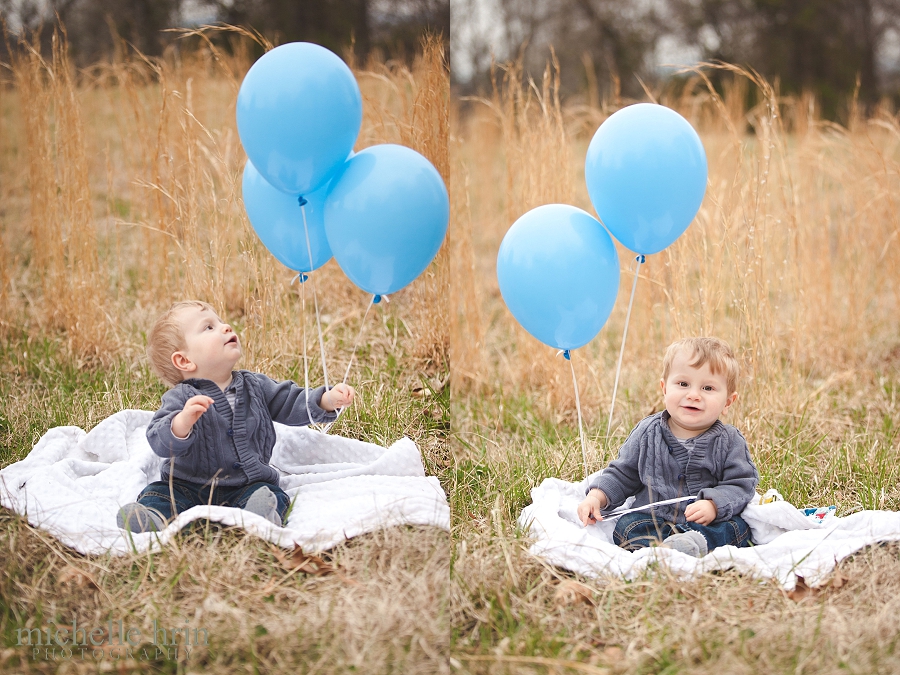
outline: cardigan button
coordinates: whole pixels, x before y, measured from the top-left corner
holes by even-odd
[[[229,428],[226,433],[227,433],[228,436],[233,437],[234,433],[233,429],[231,429]]]
[[[233,469],[237,470],[242,468],[242,464],[239,462],[235,462],[232,467]]]
[[[685,478],[685,474],[682,473],[677,476],[677,478],[680,480],[684,480]]]

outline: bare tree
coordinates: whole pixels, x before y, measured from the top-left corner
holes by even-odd
[[[496,30],[486,32],[495,39],[490,45],[476,42],[467,47],[481,50],[477,62],[480,70],[484,70],[484,53],[490,51],[499,59],[514,58],[521,54],[528,72],[540,74],[550,57],[551,46],[560,64],[563,90],[570,93],[595,87],[602,96],[642,96],[641,80],[655,79],[655,70],[652,58],[657,42],[664,33],[660,11],[665,10],[664,3],[647,0],[628,2],[612,0],[495,0],[494,14],[499,25]],[[457,25],[457,14],[454,10],[454,32]],[[477,0],[469,0],[469,4],[478,4]]]
[[[783,92],[812,91],[820,99],[826,116],[832,118],[838,114],[841,102],[857,90],[860,101],[871,104],[887,91],[887,82],[878,59],[890,33],[897,34],[900,16],[900,1],[890,0],[669,0],[683,38],[703,45],[704,57],[749,65],[768,78],[779,80]]]
[[[71,55],[78,64],[91,63],[114,52],[116,38],[120,37],[145,54],[158,55],[177,38],[165,29],[184,26],[184,8],[189,5],[207,9],[209,22],[216,21],[253,28],[277,43],[306,40],[320,44],[340,54],[352,43],[358,56],[364,58],[375,48],[393,56],[413,56],[419,49],[424,31],[450,38],[450,0],[192,0],[82,0],[0,0],[0,15],[11,33],[31,36],[37,32],[46,49],[56,21],[66,27]]]

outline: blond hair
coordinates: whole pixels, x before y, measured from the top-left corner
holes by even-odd
[[[172,361],[172,354],[186,347],[185,337],[177,317],[177,313],[185,308],[195,307],[215,313],[214,308],[206,302],[195,300],[176,302],[158,318],[152,327],[148,335],[147,353],[153,370],[168,386],[173,387],[183,380],[182,372],[175,367]]]
[[[728,396],[736,391],[740,372],[740,366],[730,346],[723,340],[713,337],[693,337],[679,340],[668,346],[664,357],[662,379],[667,381],[675,356],[683,349],[688,350],[693,361],[688,363],[692,367],[697,368],[709,363],[711,372],[716,375],[723,373],[726,378]]]

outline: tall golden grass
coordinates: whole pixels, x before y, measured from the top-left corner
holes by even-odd
[[[43,57],[34,45],[22,41],[13,52],[9,78],[2,88],[3,160],[0,164],[0,192],[5,204],[0,262],[3,284],[0,309],[6,326],[27,326],[26,332],[62,334],[76,358],[103,363],[143,350],[142,335],[155,314],[176,298],[203,297],[244,328],[245,367],[264,370],[299,352],[302,320],[307,321],[307,352],[318,359],[310,295],[305,318],[290,273],[265,250],[250,226],[240,198],[240,176],[246,158],[237,135],[234,108],[240,81],[250,64],[251,33],[234,34],[230,51],[215,47],[208,29],[191,32],[184,44],[159,58],[148,58],[121,45],[113,60],[76,72],[67,56],[64,34],[54,36],[51,55]],[[449,77],[442,43],[428,37],[413,64],[373,61],[353,68],[363,93],[364,120],[356,149],[387,142],[403,143],[427,156],[447,180],[450,174],[447,144]],[[448,370],[447,289],[449,278],[445,252],[381,314],[401,317],[413,339],[412,358],[417,368],[433,373]],[[332,348],[342,353],[330,367],[342,373],[368,299],[346,279],[333,260],[313,275]]]
[[[898,338],[898,278],[900,217],[896,209],[900,175],[900,121],[886,108],[863,120],[854,106],[848,128],[817,119],[813,97],[785,98],[754,72],[723,64],[705,64],[690,73],[685,87],[653,95],[685,116],[700,132],[709,162],[709,183],[701,210],[685,234],[664,252],[649,257],[641,269],[626,350],[614,429],[659,407],[658,384],[662,350],[673,340],[686,335],[719,335],[737,348],[745,368],[739,409],[732,421],[750,432],[805,413],[829,429],[844,426],[848,411],[833,410],[826,393],[838,389],[878,391],[880,376],[896,370]],[[593,212],[583,180],[583,157],[592,133],[619,105],[561,105],[557,92],[558,72],[551,63],[540,83],[525,78],[517,64],[498,68],[491,97],[466,102],[466,114],[454,113],[453,147],[460,155],[451,168],[455,212],[454,249],[470,273],[454,272],[454,294],[459,318],[452,326],[455,392],[464,397],[492,392],[529,392],[548,416],[574,419],[574,394],[568,366],[518,326],[499,296],[495,267],[500,240],[517,217],[539,204],[564,201]],[[616,307],[599,337],[573,355],[588,421],[596,433],[605,426],[634,267],[634,255],[619,246],[622,280]],[[724,95],[717,92],[709,80],[711,70],[725,71]],[[748,108],[749,92],[760,102]]]

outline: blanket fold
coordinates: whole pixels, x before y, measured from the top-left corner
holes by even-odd
[[[298,427],[275,424],[277,439],[270,464],[279,470],[281,486],[295,502],[285,527],[277,527],[258,515],[230,507],[196,506],[178,515],[161,533],[128,534],[116,526],[118,507],[135,500],[142,488],[159,478],[162,459],[152,452],[144,432],[154,413],[141,410],[123,410],[102,421],[88,433],[78,427],[58,427],[49,430],[24,459],[0,470],[0,503],[83,554],[122,553],[159,549],[188,523],[205,518],[242,529],[286,548],[297,544],[310,553],[325,550],[346,539],[374,530],[399,525],[426,525],[449,530],[449,505],[437,478],[426,476],[419,451],[413,440],[405,437],[387,447]]]

